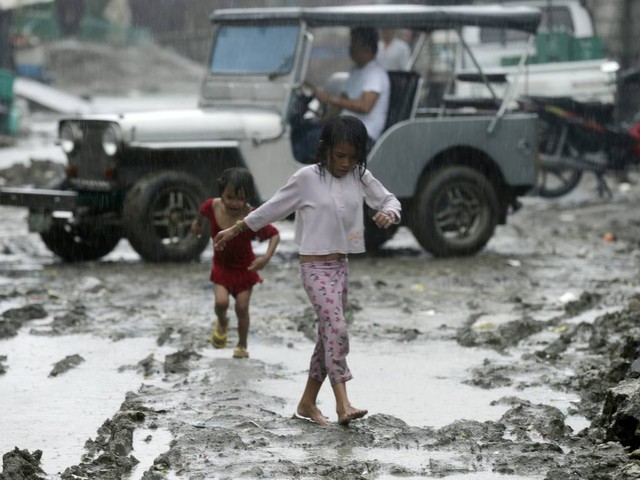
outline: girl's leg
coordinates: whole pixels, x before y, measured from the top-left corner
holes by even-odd
[[[238,346],[246,349],[247,347],[248,333],[250,324],[249,307],[251,294],[252,290],[247,290],[239,293],[236,297],[235,306],[235,310],[238,320],[238,338],[239,336]]]
[[[334,392],[339,423],[344,425],[367,414],[367,410],[357,409],[351,405],[347,395],[345,382],[353,378],[345,360],[349,350],[349,340],[344,312],[347,303],[348,287],[348,264],[344,262],[339,264],[315,266],[311,265],[303,265],[301,271],[303,285],[316,311],[318,318],[318,339],[311,363],[309,378],[299,408],[303,407],[308,412],[316,413],[311,406],[319,412],[315,406],[316,397],[324,378],[328,375],[331,381]]]
[[[225,335],[227,331],[228,323],[227,315],[226,314],[229,307],[229,291],[223,286],[215,283],[214,288],[215,302],[214,309],[217,320],[218,327],[217,331],[219,335]]]
[[[315,379],[309,376],[301,399],[297,407],[297,414],[303,417],[308,418],[320,425],[330,425],[331,423],[327,420],[319,409],[316,404],[318,395],[323,382]]]
[[[336,400],[336,412],[338,416],[338,423],[341,425],[346,425],[351,421],[363,417],[369,412],[363,409],[359,409],[352,406],[348,398],[346,388],[346,383],[342,382],[332,385],[333,390]]]
[[[348,331],[344,312],[347,301],[348,287],[348,270],[346,261],[325,264],[316,270],[316,281],[313,287],[313,291],[309,295],[317,313],[319,327],[318,328],[319,339],[317,347],[322,347],[321,355],[323,359],[324,370],[323,374],[328,376],[332,385],[345,382],[351,379],[352,375],[348,367],[346,359],[349,352],[349,342]]]

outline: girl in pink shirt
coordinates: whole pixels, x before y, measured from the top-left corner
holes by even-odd
[[[318,146],[317,163],[299,169],[272,198],[235,225],[220,232],[213,238],[216,251],[226,249],[229,241],[247,229],[255,231],[272,222],[296,212],[296,240],[300,246],[301,277],[303,286],[316,312],[318,323],[318,337],[312,357],[306,386],[296,411],[296,415],[323,425],[330,424],[315,404],[324,379],[328,376],[335,396],[338,424],[345,425],[367,414],[367,410],[352,406],[347,396],[346,382],[353,377],[345,361],[349,351],[349,341],[344,311],[347,304],[348,282],[348,253],[364,253],[363,200],[376,212],[373,219],[379,228],[387,228],[400,220],[400,203],[366,168],[368,131],[360,120],[352,116],[340,116],[332,119],[323,129]]]

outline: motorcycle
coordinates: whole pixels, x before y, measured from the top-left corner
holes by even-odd
[[[630,166],[640,164],[640,116],[636,118],[630,127],[613,123],[614,104],[608,104],[579,102],[569,97],[526,96],[518,100],[521,108],[526,111],[538,113],[540,121],[540,137],[539,141],[541,178],[538,187],[538,195],[547,198],[554,198],[567,194],[578,185],[585,171],[590,171],[596,175],[599,196],[612,196],[605,179],[605,174],[627,172]]]

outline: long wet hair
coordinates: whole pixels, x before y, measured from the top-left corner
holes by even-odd
[[[256,196],[256,191],[253,177],[247,168],[234,167],[224,170],[222,174],[217,181],[219,196],[229,186],[231,186],[236,194],[244,194],[245,200],[249,203],[254,201]]]
[[[321,133],[316,158],[318,169],[321,176],[324,176],[328,166],[329,157],[332,149],[336,144],[343,143],[347,143],[353,146],[356,152],[358,172],[361,179],[367,167],[367,156],[368,134],[366,128],[361,120],[353,116],[347,115],[341,115],[333,118],[325,125]]]

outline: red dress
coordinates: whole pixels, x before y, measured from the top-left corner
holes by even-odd
[[[260,283],[263,279],[255,272],[246,270],[256,257],[253,251],[251,241],[256,238],[264,242],[280,232],[270,224],[255,232],[248,229],[241,233],[228,242],[223,250],[214,250],[213,263],[210,279],[214,283],[224,286],[234,297],[242,291],[250,290],[256,283]],[[199,208],[200,214],[209,219],[211,238],[214,238],[216,234],[222,230],[217,224],[213,208],[214,199],[209,198]]]

